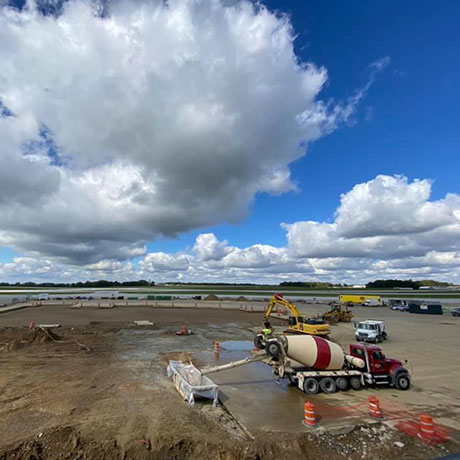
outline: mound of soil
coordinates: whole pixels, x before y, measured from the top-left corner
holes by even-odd
[[[219,300],[218,296],[217,296],[214,294],[209,294],[208,296],[203,299],[206,301],[217,301]]]
[[[9,343],[5,347],[7,351],[12,351],[30,346],[52,342],[57,342],[61,340],[60,336],[52,331],[52,330],[39,327],[36,327],[29,330],[21,339],[13,341]]]
[[[197,460],[208,459],[235,460],[271,460],[301,458],[305,459],[326,458],[331,460],[372,458],[378,460],[401,457],[410,458],[432,458],[440,453],[440,450],[403,436],[396,431],[389,431],[383,427],[358,427],[348,434],[332,435],[326,432],[315,437],[309,434],[288,433],[258,434],[252,442],[248,440],[236,442],[229,437],[214,438],[211,433],[203,434],[201,439],[191,436],[183,436],[171,434],[164,434],[147,439],[132,439],[129,443],[122,445],[114,439],[101,439],[96,436],[91,438],[85,436],[72,426],[56,426],[22,442],[18,445],[0,449],[0,460],[20,459],[41,460],[123,460],[127,459],[148,460]],[[396,439],[404,447],[404,451],[395,445]],[[446,448],[444,454],[452,449]]]
[[[246,302],[249,300],[244,296],[239,296],[236,300],[236,301],[241,302]]]

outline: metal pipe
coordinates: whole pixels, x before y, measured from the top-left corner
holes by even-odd
[[[205,375],[222,371],[230,369],[262,360],[263,359],[267,357],[265,356],[257,356],[259,357],[246,358],[242,360],[231,362],[223,365],[207,368],[205,368],[200,371],[202,375]]]

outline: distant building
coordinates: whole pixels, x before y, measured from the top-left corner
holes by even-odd
[[[367,286],[360,284],[356,284],[358,285],[352,285],[352,288],[364,288]]]

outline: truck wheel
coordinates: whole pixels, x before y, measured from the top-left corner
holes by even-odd
[[[260,335],[256,335],[254,339],[254,343],[255,347],[261,350],[265,349],[265,346],[263,342],[263,337]]]
[[[314,395],[318,393],[320,389],[320,386],[317,380],[313,378],[308,378],[304,380],[303,388],[305,393]]]
[[[323,392],[329,394],[333,393],[337,391],[337,387],[336,383],[333,379],[329,377],[326,377],[320,380],[320,386]]]
[[[361,380],[359,377],[355,376],[350,378],[350,385],[352,389],[356,390],[360,390],[362,386],[361,384]]]
[[[397,389],[402,390],[404,391],[409,389],[410,387],[410,378],[408,374],[404,373],[399,373],[401,374],[398,374],[395,380],[395,384]]]
[[[338,377],[335,382],[337,386],[337,387],[340,391],[344,391],[347,389],[348,385],[346,378],[342,377]]]
[[[274,358],[278,358],[280,354],[280,347],[278,343],[274,342],[269,342],[266,346],[266,351],[268,355]]]

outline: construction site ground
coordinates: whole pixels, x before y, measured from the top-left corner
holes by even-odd
[[[76,308],[66,305],[50,305],[10,311],[0,315],[0,459],[212,459],[371,458],[397,458],[430,459],[460,451],[460,435],[457,426],[460,415],[458,338],[460,330],[460,319],[447,316],[414,315],[382,308],[354,307],[355,319],[386,319],[389,338],[382,346],[388,356],[406,360],[413,377],[413,387],[407,392],[384,388],[309,396],[274,375],[265,363],[255,363],[209,376],[219,385],[221,404],[215,409],[210,402],[197,402],[193,407],[184,402],[164,372],[170,359],[196,362],[197,366],[220,364],[251,355],[253,333],[261,324],[264,303],[210,302],[183,302],[173,305],[116,306],[112,308],[98,308],[97,304]],[[443,444],[429,445],[397,428],[415,423],[421,412],[432,414],[440,434],[449,436]],[[320,427],[312,431],[302,426],[303,404],[307,399],[315,403]],[[352,323],[332,326],[331,339],[345,346],[354,341]],[[380,400],[385,419],[382,424],[367,415],[367,398],[375,394]],[[297,305],[306,317],[327,311],[328,305]],[[61,324],[51,334],[27,329],[32,320],[37,324]],[[176,336],[184,323],[194,334]],[[135,320],[150,320],[153,326],[135,326]],[[213,351],[214,341],[222,343],[218,358]],[[277,328],[284,329],[284,319],[273,320]]]

